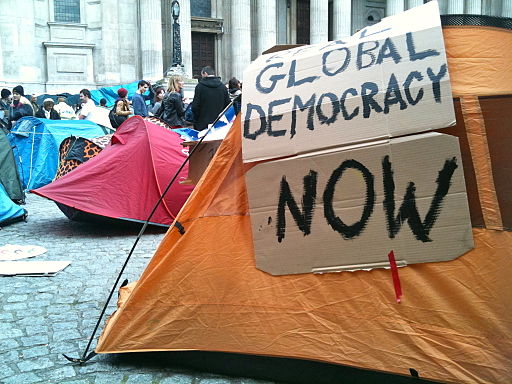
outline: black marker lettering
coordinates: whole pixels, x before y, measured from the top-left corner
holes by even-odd
[[[390,105],[396,104],[400,104],[400,110],[403,110],[407,108],[407,103],[403,100],[397,80],[394,74],[391,74],[384,100],[384,113],[387,114],[389,113]]]
[[[375,50],[379,47],[379,42],[377,41],[369,41],[367,42],[363,42],[358,45],[357,60],[357,69],[359,70],[363,68],[367,68],[375,64],[376,59],[374,53],[371,52]],[[363,56],[367,56],[370,58],[370,62],[368,64],[364,65],[363,64]],[[364,46],[369,44],[373,44],[373,47],[368,48],[364,50]]]
[[[265,132],[266,128],[266,117],[264,112],[262,108],[258,105],[248,103],[246,112],[244,116],[244,138],[255,140],[257,136]],[[260,128],[256,131],[250,134],[250,120],[252,111],[258,112],[260,121]]]
[[[385,156],[382,162],[384,190],[384,197],[383,206],[385,213],[389,238],[394,238],[400,230],[403,223],[407,220],[410,228],[416,239],[423,242],[431,242],[429,235],[430,231],[434,225],[441,211],[443,199],[447,194],[451,185],[451,180],[454,172],[457,167],[457,161],[455,157],[446,161],[436,180],[437,186],[435,193],[424,221],[422,222],[418,212],[415,200],[415,184],[409,181],[403,201],[403,202],[395,219],[395,187],[392,167],[389,160],[389,156]]]
[[[422,81],[423,77],[421,73],[417,71],[412,71],[407,77],[403,85],[404,87],[404,91],[409,104],[412,105],[416,105],[423,97],[424,93],[423,88],[419,88],[418,92],[415,99],[412,96],[410,90],[410,86],[413,80],[413,79],[417,79],[418,81]]]
[[[345,120],[350,120],[359,114],[359,107],[354,108],[354,109],[351,114],[348,114],[346,109],[345,102],[347,95],[350,94],[354,96],[357,96],[358,94],[355,88],[348,88],[348,89],[344,91],[340,99],[340,104],[341,110]]]
[[[362,84],[361,91],[361,95],[363,103],[363,118],[369,118],[371,110],[372,109],[379,113],[382,112],[382,107],[375,101],[373,97],[378,94],[379,89],[377,84],[372,82],[366,82]],[[366,92],[369,91],[369,93]]]
[[[337,117],[340,111],[340,103],[336,95],[332,93],[326,93],[321,95],[318,101],[316,108],[316,112],[318,117],[321,124],[325,124],[329,125],[337,120]],[[329,98],[331,101],[330,105],[332,105],[332,114],[329,118],[322,112],[323,100],[325,98]]]
[[[279,105],[285,104],[289,102],[292,98],[285,98],[287,99],[276,100],[269,103],[268,110],[268,115],[267,134],[274,137],[283,136],[286,134],[286,130],[281,130],[273,131],[272,128],[272,122],[275,121],[280,121],[282,118],[282,114],[276,115],[273,114],[273,108]]]
[[[271,68],[279,68],[283,66],[283,62],[279,62],[275,63],[269,65],[262,69],[260,73],[257,75],[255,83],[256,89],[261,93],[267,94],[273,91],[278,81],[285,78],[286,74],[273,75],[268,78],[273,83],[268,87],[264,87],[261,83],[261,78],[265,72]]]
[[[362,164],[355,160],[351,159],[343,162],[338,168],[334,170],[327,184],[323,195],[324,209],[324,214],[328,223],[333,229],[341,234],[344,239],[351,239],[360,235],[363,231],[373,211],[375,202],[374,177],[370,171]],[[366,196],[364,208],[360,220],[352,225],[347,225],[337,216],[333,206],[333,201],[336,185],[341,178],[345,170],[351,168],[360,171],[366,184]]]
[[[344,71],[348,66],[350,62],[351,56],[351,52],[348,48],[344,47],[342,47],[337,49],[326,52],[322,55],[322,70],[325,75],[330,76],[334,76]],[[337,68],[334,72],[327,68],[327,58],[334,52],[340,52],[340,51],[344,52],[344,59],[342,65]]]
[[[388,36],[385,40],[380,48],[376,64],[382,64],[383,60],[389,57],[392,58],[395,63],[396,64],[400,62],[402,58],[401,57],[397,50],[395,45],[392,40]]]
[[[309,130],[314,130],[313,120],[314,112],[314,108],[316,100],[316,94],[313,94],[309,100],[304,104],[301,99],[299,95],[295,95],[293,107],[291,117],[292,119],[290,132],[291,134],[291,138],[293,138],[296,132],[296,114],[298,108],[301,112],[308,108],[309,108],[306,126]]]
[[[311,225],[316,202],[317,172],[312,170],[304,178],[304,184],[302,202],[302,212],[298,207],[292,194],[288,183],[285,176],[282,177],[280,189],[279,200],[277,210],[277,214],[276,235],[279,243],[285,238],[286,224],[285,205],[288,207],[296,224],[305,236],[311,234]]]
[[[406,33],[406,40],[409,57],[411,61],[421,60],[431,56],[437,56],[441,54],[437,51],[433,49],[428,49],[421,52],[416,52],[416,49],[412,34],[413,33],[410,32]]]
[[[434,96],[436,102],[440,103],[441,101],[441,96],[440,81],[447,73],[447,68],[446,64],[442,64],[438,73],[439,74],[434,74],[431,68],[427,68],[427,73],[432,83],[432,87]]]
[[[307,77],[297,81],[295,78],[296,70],[296,60],[292,60],[292,61],[290,65],[287,88],[298,86],[307,83],[311,83],[321,77],[319,76],[313,76]]]

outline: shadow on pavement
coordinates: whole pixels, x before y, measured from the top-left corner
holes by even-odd
[[[386,373],[366,370],[345,366],[305,360],[215,352],[193,351],[183,352],[156,352],[117,354],[107,355],[110,364],[120,366],[149,366],[161,368],[179,368],[237,377],[249,377],[255,379],[284,383],[311,384],[332,384],[336,383],[365,384],[431,384],[436,383],[416,377],[395,375]],[[410,373],[408,368],[404,370],[404,375]]]

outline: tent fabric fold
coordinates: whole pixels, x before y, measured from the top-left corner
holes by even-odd
[[[126,121],[114,134],[110,144],[95,156],[72,171],[47,186],[34,190],[33,192],[61,204],[84,212],[116,219],[124,219],[132,221],[145,221],[168,184],[187,156],[182,147],[179,135],[160,126],[156,125],[135,115]],[[186,179],[188,169],[185,165],[174,185],[170,189],[150,221],[152,224],[170,225],[189,195],[193,187],[180,184],[179,181]]]

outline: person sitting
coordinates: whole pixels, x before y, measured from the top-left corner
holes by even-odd
[[[34,114],[33,108],[29,100],[25,97],[24,92],[24,88],[20,85],[13,88],[13,97],[12,112],[9,117],[11,122],[14,122],[26,116],[33,116]]]
[[[61,120],[61,118],[59,114],[54,108],[54,103],[53,99],[49,98],[46,98],[43,103],[43,106],[35,113],[35,117],[42,118],[44,118],[54,120]]]
[[[163,100],[163,105],[164,107],[163,112],[160,118],[172,127],[180,127],[186,125],[183,119],[185,112],[183,101],[182,90],[184,84],[183,77],[176,75],[172,75],[169,79],[167,92]]]
[[[100,101],[100,105],[98,106],[105,108],[106,108],[107,100],[105,98],[101,98]]]

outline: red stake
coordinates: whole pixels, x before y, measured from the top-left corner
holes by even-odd
[[[394,288],[395,290],[395,294],[397,303],[400,303],[401,301],[400,297],[402,296],[402,293],[398,270],[393,250],[391,250],[388,255],[389,262],[390,264],[393,281]]]

